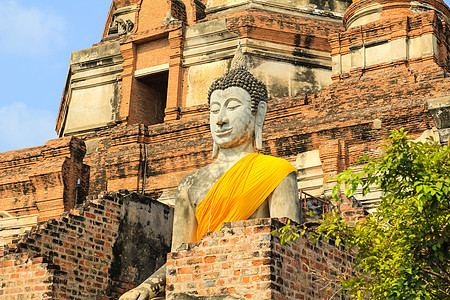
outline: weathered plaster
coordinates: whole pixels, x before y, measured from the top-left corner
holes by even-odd
[[[116,120],[119,103],[121,86],[119,78],[122,71],[122,64],[123,60],[120,51],[120,47],[118,42],[113,42],[74,52],[71,57],[71,63],[62,103],[62,122],[59,134],[61,136],[72,134],[78,134],[87,131],[103,127],[110,122]]]

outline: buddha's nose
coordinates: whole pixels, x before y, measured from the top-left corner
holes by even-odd
[[[220,113],[220,115],[219,115],[216,123],[218,126],[222,126],[226,124],[228,124],[229,121],[227,117],[224,113]]]

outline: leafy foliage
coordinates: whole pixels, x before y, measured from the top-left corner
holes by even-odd
[[[350,198],[358,187],[362,187],[364,196],[372,185],[382,189],[383,195],[378,210],[356,225],[341,219],[338,212],[330,213],[318,228],[318,233],[323,237],[335,237],[337,245],[344,240],[347,250],[357,249],[355,270],[356,276],[342,281],[343,288],[354,299],[450,299],[450,148],[430,141],[424,143],[411,141],[405,131],[393,131],[384,145],[384,154],[377,158],[364,157],[359,161],[365,164],[361,172],[356,174],[351,168],[338,175],[337,184],[333,191],[335,199],[340,200],[340,187],[345,185],[345,195]],[[292,233],[286,229],[284,235],[286,241]]]

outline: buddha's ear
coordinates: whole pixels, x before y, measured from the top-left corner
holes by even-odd
[[[262,150],[262,132],[263,126],[267,111],[267,102],[265,101],[260,101],[258,105],[258,107],[255,120],[255,148],[258,150]]]
[[[219,146],[215,143],[217,142],[213,142],[213,145],[212,158],[215,159],[218,157],[219,150]]]

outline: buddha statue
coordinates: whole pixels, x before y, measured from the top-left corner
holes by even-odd
[[[204,232],[220,230],[222,223],[239,220],[273,217],[288,217],[294,221],[300,222],[300,210],[296,174],[296,170],[290,163],[283,159],[255,153],[262,148],[262,130],[267,110],[267,91],[265,85],[257,79],[238,61],[242,59],[242,52],[234,58],[231,71],[212,83],[209,91],[208,100],[210,107],[210,127],[213,140],[213,163],[189,174],[182,179],[177,190],[173,230],[172,251],[176,251],[184,243],[199,241]],[[152,299],[165,289],[165,264],[139,286],[123,295],[120,299]]]

